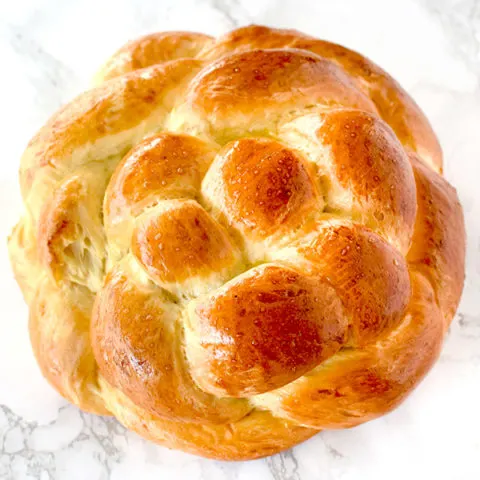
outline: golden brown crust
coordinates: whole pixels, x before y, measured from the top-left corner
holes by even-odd
[[[388,240],[395,244],[398,240],[401,251],[407,251],[412,237],[416,211],[415,190],[412,171],[406,154],[390,128],[382,121],[370,114],[353,110],[335,110],[328,113],[316,133],[323,145],[330,149],[331,153],[332,168],[331,172],[342,188],[350,190],[354,199],[352,203],[353,215],[357,218],[361,218],[364,224],[381,231]]]
[[[300,426],[281,418],[275,417],[269,411],[255,410],[235,423],[213,424],[208,425],[170,421],[153,416],[133,403],[120,391],[103,382],[102,389],[107,407],[121,423],[146,438],[170,448],[176,448],[191,453],[218,460],[247,460],[259,458],[271,455],[289,448],[315,435],[319,430]]]
[[[365,57],[342,46],[321,40],[305,41],[300,39],[295,42],[295,47],[309,50],[342,66],[352,77],[356,77],[360,87],[373,101],[381,118],[390,125],[399,140],[407,149],[411,149],[421,154],[423,160],[434,168],[440,170],[442,166],[442,152],[438,141],[426,117],[414,101],[397,82],[384,71]]]
[[[144,219],[140,219],[140,224],[134,231],[132,241],[132,252],[153,280],[160,285],[169,288],[182,288],[185,295],[192,293],[185,282],[194,279],[204,284],[201,289],[196,288],[194,292],[197,296],[204,288],[220,285],[231,276],[235,269],[239,271],[240,254],[222,227],[216,223],[200,205],[193,200],[181,201],[175,200],[164,202]],[[215,278],[211,279],[212,272],[216,272]],[[177,283],[177,287],[170,285]]]
[[[256,401],[259,406],[267,406],[277,415],[313,428],[342,428],[354,426],[377,417],[388,412],[397,406],[425,375],[434,363],[440,351],[444,333],[442,316],[435,302],[434,295],[431,287],[424,277],[415,272],[411,276],[412,288],[412,295],[401,324],[388,336],[377,342],[362,349],[342,351],[309,374],[279,390],[257,397]]]
[[[463,288],[465,265],[465,240],[466,236],[462,209],[455,191],[444,178],[425,166],[416,156],[412,154],[411,158],[414,169],[417,189],[418,205],[418,212],[412,246],[407,256],[407,260],[411,266],[424,274],[431,282],[435,292],[437,301],[448,325],[452,320],[458,305]]]
[[[208,125],[210,135],[220,142],[245,132],[262,134],[267,131],[284,116],[291,115],[293,111],[327,108],[334,106],[346,106],[376,112],[376,108],[367,95],[363,93],[343,70],[331,62],[304,50],[254,50],[226,56],[211,64],[195,77],[187,94],[187,104],[193,113]]]
[[[89,334],[92,297],[86,290],[72,285],[65,288],[58,289],[49,278],[43,278],[39,283],[33,299],[30,304],[30,318],[29,325],[30,337],[34,353],[43,374],[62,396],[86,411],[98,414],[104,414],[108,413],[98,389],[97,380],[97,364],[93,355]]]
[[[317,271],[320,278],[327,278],[341,299],[350,320],[350,343],[354,345],[362,345],[380,337],[385,331],[389,332],[401,319],[411,294],[407,265],[403,256],[388,243],[365,227],[356,225],[331,226],[327,224],[298,249],[301,256],[313,264],[313,269]]]
[[[130,245],[135,217],[145,209],[151,207],[162,200],[170,198],[194,198],[200,186],[201,181],[215,154],[212,146],[192,136],[165,132],[149,136],[130,151],[116,167],[105,193],[104,204],[104,216],[105,230],[110,246],[110,253],[114,255],[113,245],[124,254]]]
[[[318,113],[308,114],[281,125],[278,133],[289,146],[302,152],[315,166],[317,182],[325,200],[324,210],[335,215],[347,215],[376,231],[404,254],[409,250],[414,228],[416,209],[416,195],[414,177],[410,161],[402,146],[388,125],[377,117],[367,112],[345,108]]]
[[[320,281],[314,277],[308,277],[292,269],[269,263],[249,271],[196,304],[190,316],[191,339],[187,343],[187,354],[195,380],[205,390],[215,394],[237,397],[251,396],[280,387],[307,372],[339,350],[345,341],[348,325],[339,300],[331,286],[325,281]]]
[[[182,58],[193,58],[203,49],[212,43],[212,37],[201,33],[185,32],[161,32],[143,36],[128,43],[120,49],[109,59],[96,76],[96,82],[100,83],[107,80],[141,69],[155,65]]]
[[[108,160],[109,157],[122,155],[138,142],[145,133],[153,130],[155,125],[162,121],[175,103],[175,91],[182,88],[182,83],[201,67],[201,63],[192,59],[182,59],[122,76],[111,82],[107,82],[78,96],[74,101],[61,108],[31,140],[22,158],[20,176],[23,195],[26,197],[40,168],[50,166],[65,172],[96,158]],[[117,135],[117,141],[111,141]]]
[[[222,213],[228,225],[237,228],[246,239],[260,240],[275,234],[278,236],[298,227],[308,215],[320,211],[323,203],[319,197],[309,166],[302,157],[278,142],[262,138],[254,139],[248,138],[229,143],[218,155],[211,167],[203,183],[203,194],[209,205]]]
[[[202,34],[175,32],[153,34],[128,44],[112,57],[96,79],[102,83],[58,111],[31,141],[22,159],[20,177],[26,212],[8,240],[14,273],[30,308],[30,332],[33,349],[43,375],[64,397],[84,410],[113,415],[134,431],[165,446],[224,460],[257,458],[289,448],[325,428],[348,428],[393,410],[434,365],[463,287],[465,240],[462,211],[453,188],[441,177],[442,153],[429,124],[417,105],[389,75],[357,52],[292,31],[252,26],[236,30],[216,40]]]
[[[192,136],[170,133],[162,133],[147,138],[131,150],[118,165],[113,175],[106,192],[105,209],[109,223],[115,222],[116,218],[125,214],[124,212],[132,210],[132,215],[138,215],[145,208],[155,203],[158,198],[165,198],[194,197],[200,186],[201,181],[213,157],[214,152],[206,143]]]
[[[97,298],[92,320],[92,343],[96,359],[103,376],[110,384],[119,388],[138,405],[159,417],[176,421],[186,421],[204,423],[222,423],[234,421],[246,415],[251,408],[245,400],[218,399],[201,391],[192,381],[184,360],[182,350],[183,335],[180,321],[181,309],[167,300],[162,298],[153,290],[144,287],[144,291],[128,280],[126,273],[119,269],[108,274],[103,291]]]
[[[103,271],[105,242],[101,215],[102,193],[105,188],[105,177],[93,168],[87,171],[82,170],[68,178],[58,186],[52,197],[47,200],[41,212],[38,224],[37,251],[40,264],[49,271],[56,281],[69,280],[93,289],[100,288]]]
[[[212,60],[234,52],[241,52],[255,49],[294,48],[310,51],[341,66],[351,78],[356,79],[358,87],[366,93],[374,103],[381,117],[388,123],[402,143],[407,147],[421,154],[422,159],[438,170],[442,168],[442,154],[440,145],[426,117],[414,101],[393,78],[371,61],[362,55],[337,44],[316,39],[294,30],[274,29],[261,26],[253,25],[234,30],[219,39],[202,53],[200,57]]]

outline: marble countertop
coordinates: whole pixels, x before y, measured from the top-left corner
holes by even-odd
[[[458,190],[464,208],[468,234],[467,275],[463,298],[440,359],[426,379],[402,406],[388,416],[351,430],[324,432],[294,449],[267,459],[240,463],[215,462],[158,447],[125,430],[113,419],[86,415],[60,398],[40,375],[31,351],[27,331],[27,311],[11,273],[4,243],[0,252],[0,297],[3,313],[0,326],[0,479],[169,479],[213,480],[234,479],[302,480],[399,479],[473,480],[480,477],[480,174],[480,0],[340,0],[332,1],[268,0],[147,0],[16,0],[0,3],[1,112],[2,158],[0,169],[0,238],[6,237],[22,209],[17,183],[18,160],[29,138],[56,108],[87,87],[91,76],[104,59],[127,40],[154,30],[188,29],[215,34],[252,22],[298,29],[346,45],[369,56],[397,78],[425,110],[441,140],[446,158],[445,174]]]

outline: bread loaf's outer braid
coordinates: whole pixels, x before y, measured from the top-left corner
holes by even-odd
[[[391,411],[412,391],[434,363],[461,296],[464,274],[465,237],[462,211],[454,190],[441,175],[442,155],[438,141],[420,108],[388,74],[357,52],[292,31],[250,25],[216,39],[202,34],[178,32],[154,34],[129,43],[115,54],[96,77],[97,86],[58,111],[31,141],[22,159],[20,177],[26,212],[8,240],[13,268],[30,309],[30,338],[42,373],[62,395],[85,411],[115,415],[125,426],[160,444],[217,459],[250,459],[272,454],[290,447],[324,429],[351,427]]]

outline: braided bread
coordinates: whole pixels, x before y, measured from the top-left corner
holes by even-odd
[[[107,62],[96,78],[97,85],[57,112],[29,143],[21,162],[20,181],[26,211],[8,241],[13,268],[30,309],[30,341],[43,374],[64,397],[85,411],[112,415],[129,428],[160,444],[217,459],[248,459],[269,455],[290,447],[327,428],[352,427],[391,411],[411,392],[435,362],[462,293],[465,249],[463,214],[454,190],[441,175],[442,155],[438,141],[419,107],[389,75],[364,57],[346,48],[293,31],[252,26],[236,30],[216,40],[203,34],[175,32],[149,35],[126,45]]]

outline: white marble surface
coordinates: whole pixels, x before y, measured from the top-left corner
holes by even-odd
[[[1,158],[0,171],[0,237],[5,238],[22,209],[16,179],[19,157],[29,138],[56,108],[86,87],[96,67],[124,41],[146,32],[169,29],[190,29],[216,34],[250,22],[293,27],[345,45],[366,54],[393,74],[412,94],[430,118],[444,146],[447,176],[458,190],[465,212],[468,234],[467,280],[462,302],[440,360],[424,382],[398,410],[381,419],[349,431],[325,432],[286,453],[264,460],[233,464],[204,460],[150,444],[128,432],[114,420],[87,415],[63,401],[40,376],[31,352],[27,331],[27,311],[10,272],[4,240],[0,260],[0,291],[2,312],[0,330],[0,478],[5,479],[183,479],[222,480],[267,479],[278,480],[403,479],[472,480],[480,478],[480,154],[480,0],[367,0],[303,1],[243,0],[149,1],[128,0],[7,0],[0,2],[0,106]]]

